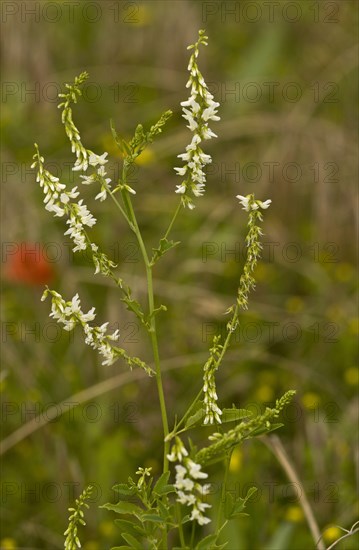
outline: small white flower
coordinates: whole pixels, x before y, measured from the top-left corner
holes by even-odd
[[[60,217],[64,216],[65,212],[65,210],[59,206],[60,205],[54,203],[51,201],[49,201],[45,208],[47,210],[54,213],[55,216]]]
[[[89,185],[95,182],[96,180],[96,172],[95,174],[87,175],[80,175],[80,177],[83,181],[81,182],[85,185]]]
[[[187,166],[183,166],[185,167],[175,167],[174,169],[177,173],[179,175],[183,176],[185,175],[187,170]]]
[[[103,189],[102,191],[95,196],[95,200],[100,200],[100,202],[104,201],[105,200],[107,196],[107,192],[106,189]]]
[[[263,202],[261,201],[257,201],[259,205],[262,209],[267,209],[270,205],[272,201],[270,200],[272,199],[269,199]]]
[[[244,196],[240,195],[237,195],[236,198],[238,198],[243,207],[244,210],[248,212],[250,210],[258,210],[259,208],[266,209],[269,207],[272,201],[269,199],[265,201],[255,200],[253,198],[250,206],[251,195]]]
[[[186,190],[186,188],[185,184],[180,184],[182,185],[178,185],[176,186],[176,190],[175,192],[179,194],[184,194]]]
[[[95,153],[91,152],[89,158],[89,164],[92,166],[103,165],[107,163],[109,161],[105,158],[109,155],[108,154],[107,152],[103,153],[103,155],[96,155]]]
[[[190,459],[188,459],[189,472],[191,476],[195,479],[204,479],[208,477],[208,474],[201,472],[201,465],[194,462]]]
[[[237,195],[236,198],[238,198],[240,201],[241,205],[242,205],[244,210],[249,211],[249,200],[250,196],[249,195],[247,196]]]

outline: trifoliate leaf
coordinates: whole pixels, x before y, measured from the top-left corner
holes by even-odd
[[[168,241],[167,238],[162,238],[159,243],[159,247],[157,248],[153,248],[154,253],[150,263],[153,265],[157,262],[160,257],[162,256],[168,251],[180,244],[180,241],[175,242],[174,240]]]

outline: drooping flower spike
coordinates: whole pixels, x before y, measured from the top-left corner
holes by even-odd
[[[73,84],[64,84],[68,91],[58,96],[64,100],[57,106],[62,110],[62,121],[64,125],[66,134],[70,140],[72,152],[76,154],[76,161],[73,170],[86,172],[89,166],[98,167],[96,171],[90,175],[82,176],[79,177],[83,179],[82,183],[88,185],[97,182],[101,184],[101,191],[96,195],[95,200],[103,201],[107,198],[107,193],[111,188],[111,179],[106,177],[105,165],[108,161],[107,159],[108,153],[106,152],[101,155],[96,154],[90,150],[85,148],[82,143],[80,133],[73,121],[71,103],[77,103],[78,98],[82,95],[81,87],[88,78],[88,73],[83,71],[75,80]]]
[[[150,375],[151,369],[142,361],[136,357],[131,357],[126,354],[125,350],[111,343],[118,341],[120,335],[119,330],[115,330],[112,334],[107,334],[108,321],[100,326],[92,326],[88,323],[95,320],[95,309],[93,306],[86,314],[82,310],[78,293],[70,301],[66,302],[58,292],[46,288],[41,299],[43,302],[50,294],[51,298],[51,310],[50,317],[62,324],[65,331],[72,331],[77,325],[81,326],[85,336],[85,343],[94,349],[98,351],[103,358],[102,364],[106,366],[111,365],[119,358],[123,358],[131,368],[134,366],[138,366],[142,368]]]

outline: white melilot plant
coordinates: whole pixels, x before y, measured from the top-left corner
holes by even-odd
[[[133,529],[123,527],[122,538],[129,544],[128,548],[167,549],[171,547],[184,548],[224,548],[218,542],[228,521],[238,516],[255,489],[250,490],[245,498],[236,498],[223,492],[219,503],[217,521],[212,523],[214,507],[207,501],[212,495],[208,475],[203,469],[213,463],[224,460],[226,477],[232,450],[243,441],[276,428],[275,420],[291,399],[294,392],[288,392],[261,415],[251,418],[251,413],[242,409],[219,407],[215,376],[224,358],[232,337],[239,324],[240,310],[248,307],[249,292],[255,287],[253,273],[261,253],[262,211],[268,208],[271,202],[256,200],[253,194],[236,196],[248,214],[247,255],[240,280],[236,302],[225,312],[230,316],[225,337],[215,336],[203,369],[203,386],[188,407],[186,413],[170,427],[167,411],[166,397],[163,386],[156,317],[167,308],[156,303],[153,285],[153,268],[163,255],[180,243],[168,239],[176,219],[183,207],[195,208],[194,200],[203,196],[206,181],[205,168],[213,159],[201,148],[207,140],[217,137],[209,126],[210,121],[220,121],[217,111],[219,104],[210,92],[198,66],[199,46],[208,45],[206,33],[200,29],[197,42],[187,48],[193,51],[188,64],[190,97],[181,103],[188,128],[193,135],[185,152],[177,156],[185,163],[174,170],[183,179],[175,190],[180,200],[167,229],[151,256],[142,237],[132,200],[136,192],[128,183],[128,173],[138,157],[161,131],[173,112],[167,110],[148,131],[139,123],[129,143],[120,137],[111,123],[113,137],[124,158],[121,175],[116,184],[106,175],[108,153],[96,154],[82,144],[80,133],[73,120],[72,107],[81,96],[81,87],[88,76],[85,71],[71,84],[66,84],[67,92],[60,94],[63,123],[75,157],[73,171],[79,173],[79,185],[70,189],[45,168],[45,161],[36,144],[32,167],[37,170],[37,180],[44,193],[45,208],[56,217],[65,218],[68,227],[65,233],[72,240],[74,252],[87,251],[92,259],[96,273],[110,278],[119,290],[120,298],[147,331],[153,354],[153,368],[137,357],[129,356],[124,349],[118,346],[119,332],[107,333],[108,321],[95,327],[95,307],[83,312],[78,292],[67,302],[59,292],[46,288],[42,300],[51,297],[51,317],[63,325],[67,332],[80,326],[86,343],[101,355],[103,366],[110,365],[119,360],[129,366],[142,368],[156,382],[163,430],[163,471],[155,481],[150,468],[137,467],[137,481],[130,479],[113,487],[119,496],[119,502],[102,506],[127,518],[121,525],[126,526],[130,515]],[[110,198],[137,238],[146,274],[148,307],[133,298],[131,289],[116,273],[117,266],[90,237],[90,231],[97,221],[80,197],[80,183],[98,187],[94,199],[102,202]],[[82,508],[90,493],[89,489],[77,500],[66,531],[65,550],[81,547],[76,526],[84,524]],[[190,440],[185,444],[182,439],[184,433],[200,426],[216,427],[208,437],[209,443],[198,450]],[[234,422],[231,429],[224,430],[223,425]]]

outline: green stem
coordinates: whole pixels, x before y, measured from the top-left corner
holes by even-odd
[[[134,231],[134,229],[133,225],[128,216],[123,209],[121,205],[114,195],[114,194],[109,188],[106,183],[106,185],[105,186],[107,190],[107,191],[116,205],[117,207],[121,212],[124,217],[128,223],[131,229]]]
[[[180,506],[178,502],[176,502],[176,509],[178,520],[178,526],[179,534],[181,545],[184,549],[186,546],[186,545],[184,537],[182,522],[182,517],[180,509]]]
[[[189,416],[193,409],[196,404],[202,395],[203,389],[201,389],[187,410],[185,414],[176,426],[176,429],[171,432],[169,436],[173,437],[179,433],[178,428],[183,425]],[[221,353],[216,363],[216,368],[217,370],[229,346],[234,330],[228,330],[227,336],[222,348]],[[234,310],[232,318],[230,322],[231,326],[234,327],[237,321],[238,317],[239,306],[237,304]]]
[[[168,439],[172,439],[174,437],[178,434],[186,430],[182,430],[178,431],[178,429],[186,420],[188,418],[194,407],[202,395],[203,389],[201,388],[197,395],[191,404],[182,418],[176,426],[176,428],[169,434]]]
[[[172,228],[182,206],[182,201],[180,201],[178,205],[170,223],[164,236],[165,239],[167,239],[170,232]]]
[[[232,450],[228,452],[228,453],[225,460],[225,470],[222,488],[221,495],[220,503],[219,506],[217,520],[217,533],[219,533],[221,529],[221,526],[223,511],[225,505],[226,493],[226,489],[228,478],[229,468],[232,454]]]
[[[112,194],[111,197],[119,208],[131,227],[135,234],[139,245],[145,266],[146,271],[149,311],[149,315],[150,325],[148,331],[150,335],[155,365],[155,375],[160,405],[161,414],[164,436],[164,445],[163,472],[169,471],[167,454],[169,453],[169,442],[166,440],[169,432],[166,406],[162,380],[155,318],[155,310],[153,284],[152,268],[148,256],[137,221],[136,217],[128,191],[122,187],[121,194],[124,204],[125,212]],[[122,179],[121,183],[125,185],[126,181],[128,166],[124,164],[122,172]],[[163,536],[163,549],[167,550],[167,529],[165,526]]]
[[[223,345],[223,347],[219,357],[217,361],[216,362],[215,370],[217,370],[222,361],[225,354],[231,341],[232,335],[236,327],[236,325],[238,318],[239,307],[238,304],[236,304],[230,324],[233,328],[233,330],[229,329],[227,333],[226,339]]]
[[[167,455],[169,452],[169,442],[165,441],[169,432],[167,414],[160,366],[160,362],[155,319],[154,312],[155,308],[154,299],[152,269],[142,237],[137,221],[128,192],[124,189],[123,195],[125,206],[130,215],[130,216],[143,258],[146,270],[148,295],[150,326],[149,331],[151,340],[154,358],[156,370],[156,379],[160,405],[165,442],[164,449],[163,470],[164,472],[168,471],[168,462]]]
[[[192,521],[192,530],[191,534],[190,549],[192,550],[194,546],[194,540],[195,534],[196,522],[194,521]]]

